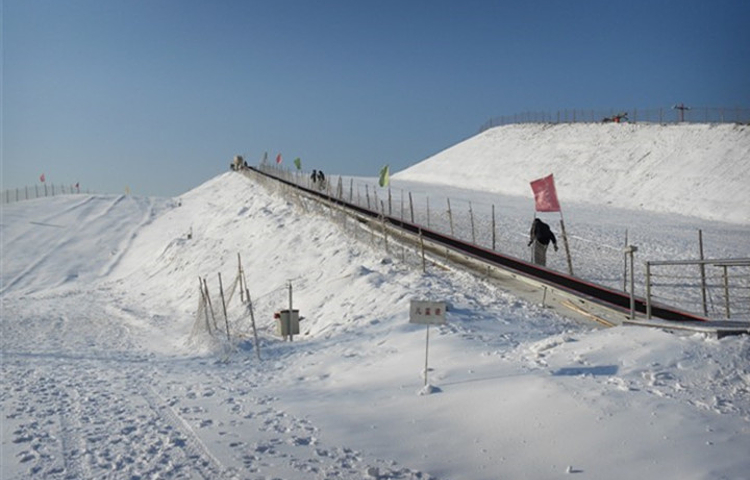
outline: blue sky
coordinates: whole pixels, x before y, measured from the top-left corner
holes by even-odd
[[[250,164],[257,164],[265,152],[282,155],[286,166],[299,156],[305,170],[322,169],[331,174],[375,176],[385,163],[395,173],[471,136],[490,118],[533,110],[667,108],[677,103],[716,107],[750,107],[750,1],[565,1],[267,0],[263,1],[131,0],[2,0],[2,187],[13,188],[38,183],[42,172],[49,183],[80,184],[91,191],[119,193],[127,187],[137,195],[176,196],[227,170],[233,156],[242,153]]]

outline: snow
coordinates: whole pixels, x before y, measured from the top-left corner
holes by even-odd
[[[0,479],[73,478],[402,479],[587,478],[740,479],[750,470],[750,341],[747,336],[719,338],[636,327],[598,328],[569,319],[460,270],[428,267],[427,273],[327,212],[229,171],[174,199],[105,195],[60,196],[2,206],[2,447]],[[478,211],[497,201],[506,219],[504,242],[523,244],[533,206],[528,181],[554,172],[568,228],[578,237],[573,249],[582,275],[616,283],[622,269],[621,234],[626,227],[647,257],[685,258],[694,248],[696,229],[704,229],[709,256],[749,257],[750,211],[746,186],[748,129],[734,126],[518,126],[490,130],[394,176],[393,187],[429,197],[436,211],[438,198],[451,197],[456,208],[469,200]],[[256,356],[249,313],[236,294],[227,303],[231,340],[196,329],[200,277],[206,278],[219,324],[222,320],[218,273],[225,292],[231,292],[241,254],[259,332],[261,361]],[[448,302],[447,325],[430,327],[428,385],[424,377],[426,326],[407,323],[412,298]],[[302,314],[301,335],[286,343],[276,335],[273,313],[288,306],[291,281],[294,306]],[[654,169],[621,173],[640,148]],[[657,199],[690,216],[632,208],[655,207]],[[491,174],[488,158],[503,159],[503,175]],[[717,155],[713,169],[698,160],[698,146],[703,156]],[[550,253],[552,268],[565,269],[560,255]],[[694,178],[690,196],[676,180]],[[608,193],[589,187],[595,180],[609,184]],[[531,169],[522,159],[540,158]],[[678,150],[674,141],[693,142]],[[618,261],[605,260],[610,249]]]
[[[610,124],[596,125],[579,123],[575,124],[518,124],[487,130],[395,175],[398,180],[414,180],[484,191],[524,196],[529,195],[529,181],[554,173],[558,196],[564,201],[582,201],[627,208],[683,214],[709,219],[748,224],[750,220],[750,190],[746,187],[750,174],[750,126],[727,124]]]

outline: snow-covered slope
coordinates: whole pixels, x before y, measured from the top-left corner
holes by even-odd
[[[581,124],[522,124],[497,127],[481,133],[394,175],[394,179],[424,182],[513,195],[531,196],[530,181],[553,173],[563,210],[566,202],[582,202],[623,208],[675,213],[737,223],[750,224],[750,126],[726,124]]]
[[[180,478],[404,480],[418,478],[478,480],[501,478],[546,479],[564,477],[627,479],[743,478],[750,468],[750,338],[715,339],[632,327],[598,330],[558,316],[538,302],[525,302],[469,274],[431,266],[423,274],[419,262],[402,262],[400,249],[389,250],[332,213],[266,188],[229,171],[172,200],[100,195],[47,198],[3,206],[0,335],[2,377],[0,479]],[[410,299],[446,300],[448,324],[430,329],[429,381],[437,390],[423,396],[426,327],[408,323]],[[241,253],[260,337],[262,362],[256,358],[248,308],[235,296],[228,302],[226,322],[218,292],[218,273],[228,293],[238,270],[237,253]],[[277,336],[272,313],[288,305],[288,283],[293,285],[294,305],[305,318],[294,342],[284,342]],[[208,279],[218,326],[218,335],[192,329],[200,323],[198,277]],[[664,221],[642,214],[643,226],[657,236]],[[601,244],[608,233],[594,221],[587,236]],[[616,277],[620,272],[586,257],[603,277]],[[225,324],[230,325],[231,341],[226,341]]]

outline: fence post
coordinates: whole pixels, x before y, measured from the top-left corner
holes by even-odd
[[[447,199],[448,211],[447,211],[449,219],[451,234],[451,236],[454,236],[454,228],[450,203],[450,199],[448,197]]]
[[[470,201],[469,203],[469,209],[471,226],[472,238],[472,244],[476,245],[475,230],[473,212],[472,205]]]
[[[730,317],[730,307],[729,288],[728,269],[728,265],[723,265],[723,279],[725,295],[725,300],[726,318],[729,319]]]
[[[383,233],[384,243],[386,254],[389,254],[388,241],[387,235],[386,220],[385,214],[383,213],[381,217],[382,223],[382,229]],[[385,206],[382,204],[383,202],[381,201],[381,205],[384,213]]]
[[[204,306],[204,309],[206,325],[209,335],[212,335],[211,329],[211,325],[209,319],[209,307],[208,302],[204,288],[202,279],[199,276],[199,284],[200,292]]]
[[[634,279],[634,254],[637,250],[637,246],[629,245],[623,250],[625,254],[630,257],[630,318],[635,319],[635,302]]]
[[[704,315],[708,316],[707,303],[706,278],[705,269],[705,265],[702,261],[704,260],[704,252],[703,245],[702,230],[700,229],[698,230],[699,238],[699,257],[701,261],[700,266],[701,283],[702,303]]]
[[[419,228],[419,238],[421,250],[422,261],[422,265],[423,273],[426,273],[426,260],[425,255],[424,242],[421,228]]]
[[[628,276],[627,271],[627,255],[625,252],[624,257],[624,261],[623,282],[623,291],[627,291],[627,280]],[[627,248],[628,244],[628,231],[626,228],[625,233],[625,248]]]
[[[228,322],[228,318],[225,299],[222,282],[221,275],[218,271],[218,278],[221,298],[222,302],[223,312],[225,320],[227,339],[230,342],[230,334]]]
[[[400,189],[400,219],[403,223],[404,219],[404,198],[403,189]]]
[[[645,265],[646,271],[646,280],[645,284],[646,290],[646,315],[649,320],[652,318],[651,311],[651,277],[650,268],[651,266],[649,261],[646,261]]]
[[[427,227],[430,228],[430,214],[429,197],[426,197],[426,204],[427,222]]]
[[[496,230],[495,211],[495,206],[496,205],[492,204],[492,248],[493,252],[496,248]]]
[[[413,224],[415,223],[414,212],[413,201],[412,194],[410,191],[409,193],[410,212],[411,218],[410,216],[412,225]]]

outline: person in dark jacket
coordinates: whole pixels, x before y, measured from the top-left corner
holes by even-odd
[[[552,242],[556,252],[558,249],[556,238],[549,226],[538,218],[535,218],[532,224],[530,232],[530,239],[527,246],[532,246],[532,262],[542,266],[546,266],[546,253],[549,243]]]
[[[317,171],[317,176],[318,188],[322,190],[325,189],[326,185],[326,179],[324,174],[322,170]]]

